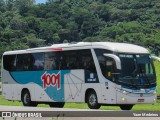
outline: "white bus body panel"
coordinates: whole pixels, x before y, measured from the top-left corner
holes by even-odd
[[[100,48],[116,52],[131,53],[149,54],[148,50],[142,47],[135,45],[128,44],[122,43],[99,42],[97,42],[89,43],[79,42],[81,43],[73,44],[62,44],[50,46],[51,47],[46,47],[31,49],[16,51],[5,52],[4,55],[20,54],[27,53],[34,53],[41,52],[56,51],[55,47],[56,48],[59,47],[65,51],[66,50],[74,50],[91,49],[93,57],[97,72],[98,80],[99,78],[99,83],[85,83],[85,71],[83,70],[70,70],[70,72],[65,74],[64,77],[64,96],[61,101],[70,102],[85,102],[85,94],[87,89],[94,89],[97,95],[98,101],[98,103],[107,104],[134,104],[138,103],[137,100],[139,98],[144,98],[145,100],[144,104],[145,103],[154,103],[153,99],[157,96],[150,93],[151,94],[143,94],[144,96],[143,97],[139,97],[139,94],[131,94],[130,96],[126,94],[123,94],[117,91],[117,89],[118,85],[108,80],[104,77],[103,76],[96,56],[94,51],[93,48]],[[21,100],[21,93],[23,88],[27,88],[30,92],[32,101],[47,102],[54,102],[53,98],[48,95],[43,87],[43,84],[37,84],[33,82],[32,82],[25,84],[20,84],[16,82],[13,78],[10,73],[2,68],[2,94],[5,99],[12,100]],[[123,103],[122,98],[128,98]]]
[[[70,73],[65,75],[64,80],[64,88],[65,94],[64,93],[65,100],[63,101],[68,102],[82,102],[82,87],[84,83],[84,78],[85,78],[84,74],[84,70],[71,70],[71,72]]]
[[[46,93],[44,92],[40,86],[33,83],[24,84],[20,84],[13,80],[13,79],[9,72],[5,70],[3,70],[3,75],[1,76],[5,77],[4,76],[7,78],[1,78],[3,79],[2,84],[3,82],[2,93],[2,94],[5,99],[12,100],[19,100],[20,102],[21,98],[21,93],[23,88],[27,88],[29,91],[30,92],[32,101],[49,101],[50,99]]]

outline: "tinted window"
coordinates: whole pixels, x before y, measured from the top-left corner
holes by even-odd
[[[62,51],[61,62],[60,68],[63,69],[78,69],[79,68],[78,65],[77,56],[78,58],[77,51],[64,51],[63,53]]]
[[[109,53],[113,53],[111,51],[104,49],[95,49],[95,51],[97,58],[99,62],[100,67],[103,75],[106,76],[105,73],[106,75],[106,59],[104,55],[106,52],[106,54]]]
[[[30,60],[31,62],[30,55],[28,54],[19,54],[17,55],[16,66],[16,70],[19,71],[26,71],[31,69],[31,65],[30,62],[31,64]]]
[[[60,63],[60,58],[59,54],[61,53],[58,52],[49,52],[45,53],[45,60],[44,69],[47,70],[59,70],[59,63],[60,65],[59,61]]]
[[[121,70],[122,68],[121,73],[121,77],[130,76],[132,76],[134,71],[136,68],[136,61],[134,55],[120,54],[119,55],[121,62],[121,68],[122,66]]]
[[[88,70],[92,72],[96,72],[96,70],[92,55],[91,50],[82,50],[78,53],[79,55],[79,60],[78,60],[80,64],[79,63],[80,67],[80,68]]]
[[[44,53],[33,53],[32,55],[31,53],[31,58],[32,70],[44,70]]]
[[[113,58],[108,57],[104,56],[104,54],[108,54],[110,53],[112,54],[113,52],[108,50],[102,49],[95,49],[95,52],[100,66],[102,74],[103,74],[103,76],[107,78],[107,79],[113,81],[114,83],[117,78],[116,74],[117,74],[116,68],[116,64]]]
[[[5,60],[4,66],[5,68],[11,70],[24,71],[28,71],[47,70],[61,70],[80,69],[84,69],[92,72],[96,72],[96,70],[95,66],[91,52],[91,50],[87,49],[89,50],[74,50],[59,52],[52,52],[40,53],[22,54],[18,54],[17,57],[17,61],[16,59],[16,55],[4,56],[4,62]]]
[[[74,50],[70,51],[64,51],[62,52],[61,63],[60,68],[63,69],[83,69],[88,70],[92,72],[96,72],[96,70],[95,66],[91,52],[91,50]]]
[[[104,49],[94,49],[97,57],[103,56],[101,57],[105,56],[102,54],[108,53],[112,53],[114,52]]]
[[[16,55],[5,55],[3,58],[3,63],[4,69],[8,70],[9,71],[14,71],[16,68]]]

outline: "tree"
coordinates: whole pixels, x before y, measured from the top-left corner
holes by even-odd
[[[34,5],[35,1],[36,0],[15,0],[15,5],[18,9],[21,15],[25,15],[26,12],[27,14],[27,12],[32,5]]]
[[[14,0],[5,0],[6,5],[8,10],[11,11],[13,9],[14,5]]]
[[[111,7],[110,6],[106,4],[103,4],[99,6],[96,11],[96,14],[99,14],[97,15],[105,21],[109,21],[110,20],[111,12]]]
[[[33,16],[27,16],[29,17],[25,17],[25,21],[27,22],[29,28],[37,32],[40,32],[40,23],[41,21],[35,17]]]
[[[6,8],[4,0],[0,0],[0,11],[3,12],[5,11],[5,6]]]
[[[27,45],[31,48],[34,48],[39,46],[43,46],[45,41],[43,39],[35,38],[37,37],[33,34],[29,34],[29,35],[23,38],[24,39],[27,41]]]
[[[28,24],[27,23],[24,19],[24,18],[19,15],[15,15],[11,21],[10,20],[10,25],[11,29],[16,30],[21,30],[25,32],[27,32],[28,28]]]

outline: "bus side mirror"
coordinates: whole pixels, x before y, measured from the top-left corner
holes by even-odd
[[[113,54],[104,54],[104,56],[114,59],[116,64],[116,68],[119,70],[121,70],[121,62],[119,57]],[[107,61],[106,65],[112,65],[114,63],[108,62]]]

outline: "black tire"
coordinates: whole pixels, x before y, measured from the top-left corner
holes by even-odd
[[[28,90],[24,90],[26,91],[23,91],[22,95],[21,100],[22,101],[24,106],[32,106],[36,107],[38,104],[36,102],[32,102],[31,99],[30,92]]]
[[[131,110],[133,106],[134,105],[120,105],[121,110]]]
[[[65,104],[65,102],[51,102],[53,103],[49,103],[49,105],[50,107],[63,108]]]
[[[102,106],[99,104],[98,105],[98,101],[97,96],[95,92],[96,91],[92,91],[88,93],[87,98],[87,103],[89,108],[92,109],[98,109]]]

